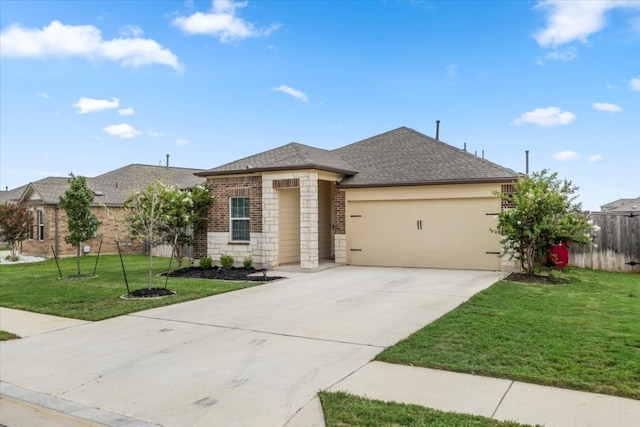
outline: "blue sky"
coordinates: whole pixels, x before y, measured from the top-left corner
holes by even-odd
[[[163,164],[168,153],[171,165],[206,169],[294,141],[329,150],[403,126],[435,137],[435,120],[441,120],[440,140],[468,150],[519,172],[525,171],[525,149],[530,151],[530,171],[549,169],[577,184],[584,209],[599,210],[599,206],[618,198],[640,197],[640,1],[264,1],[0,1],[0,187],[10,189],[47,176],[97,175],[131,163]]]

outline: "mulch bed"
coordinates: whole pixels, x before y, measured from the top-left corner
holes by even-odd
[[[521,273],[510,273],[504,280],[516,282],[535,284],[542,284],[559,285],[567,283],[571,281],[567,278],[562,278],[554,277],[547,275],[528,275]]]
[[[165,297],[172,296],[176,294],[176,292],[163,288],[146,288],[144,289],[139,289],[132,291],[124,296],[122,296],[126,299],[135,299],[140,298],[144,299]]]
[[[265,270],[258,270],[254,268],[239,268],[233,267],[229,269],[225,269],[221,267],[214,266],[210,268],[193,267],[189,267],[176,270],[167,274],[170,277],[194,278],[218,280],[251,281],[270,281],[282,278],[281,277],[267,276],[266,279],[262,273],[255,276],[249,276],[252,274],[259,273]]]

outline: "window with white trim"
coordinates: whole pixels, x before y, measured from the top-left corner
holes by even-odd
[[[44,241],[44,232],[45,228],[44,219],[44,210],[40,209],[37,210],[38,232],[38,240],[42,241],[43,239]]]
[[[230,197],[230,231],[231,241],[238,242],[248,242],[250,239],[250,201],[249,197]]]

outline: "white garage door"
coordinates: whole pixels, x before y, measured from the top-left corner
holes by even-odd
[[[492,198],[384,201],[349,201],[347,209],[347,260],[349,264],[358,265],[421,267],[467,269],[500,270],[500,259],[498,255],[500,251],[499,236],[489,231],[497,225],[495,215],[499,210],[499,200]]]

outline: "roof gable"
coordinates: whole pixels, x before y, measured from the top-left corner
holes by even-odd
[[[274,170],[299,169],[317,169],[343,173],[344,174],[351,174],[355,173],[355,169],[347,162],[339,156],[330,151],[309,146],[297,143],[289,143],[289,144],[213,168],[198,174],[198,176],[206,176]]]
[[[355,175],[344,179],[340,185],[346,187],[408,185],[443,183],[468,182],[507,181],[517,179],[519,173],[427,136],[407,127],[402,127],[397,129],[372,137],[333,151],[354,166],[359,172]]]

